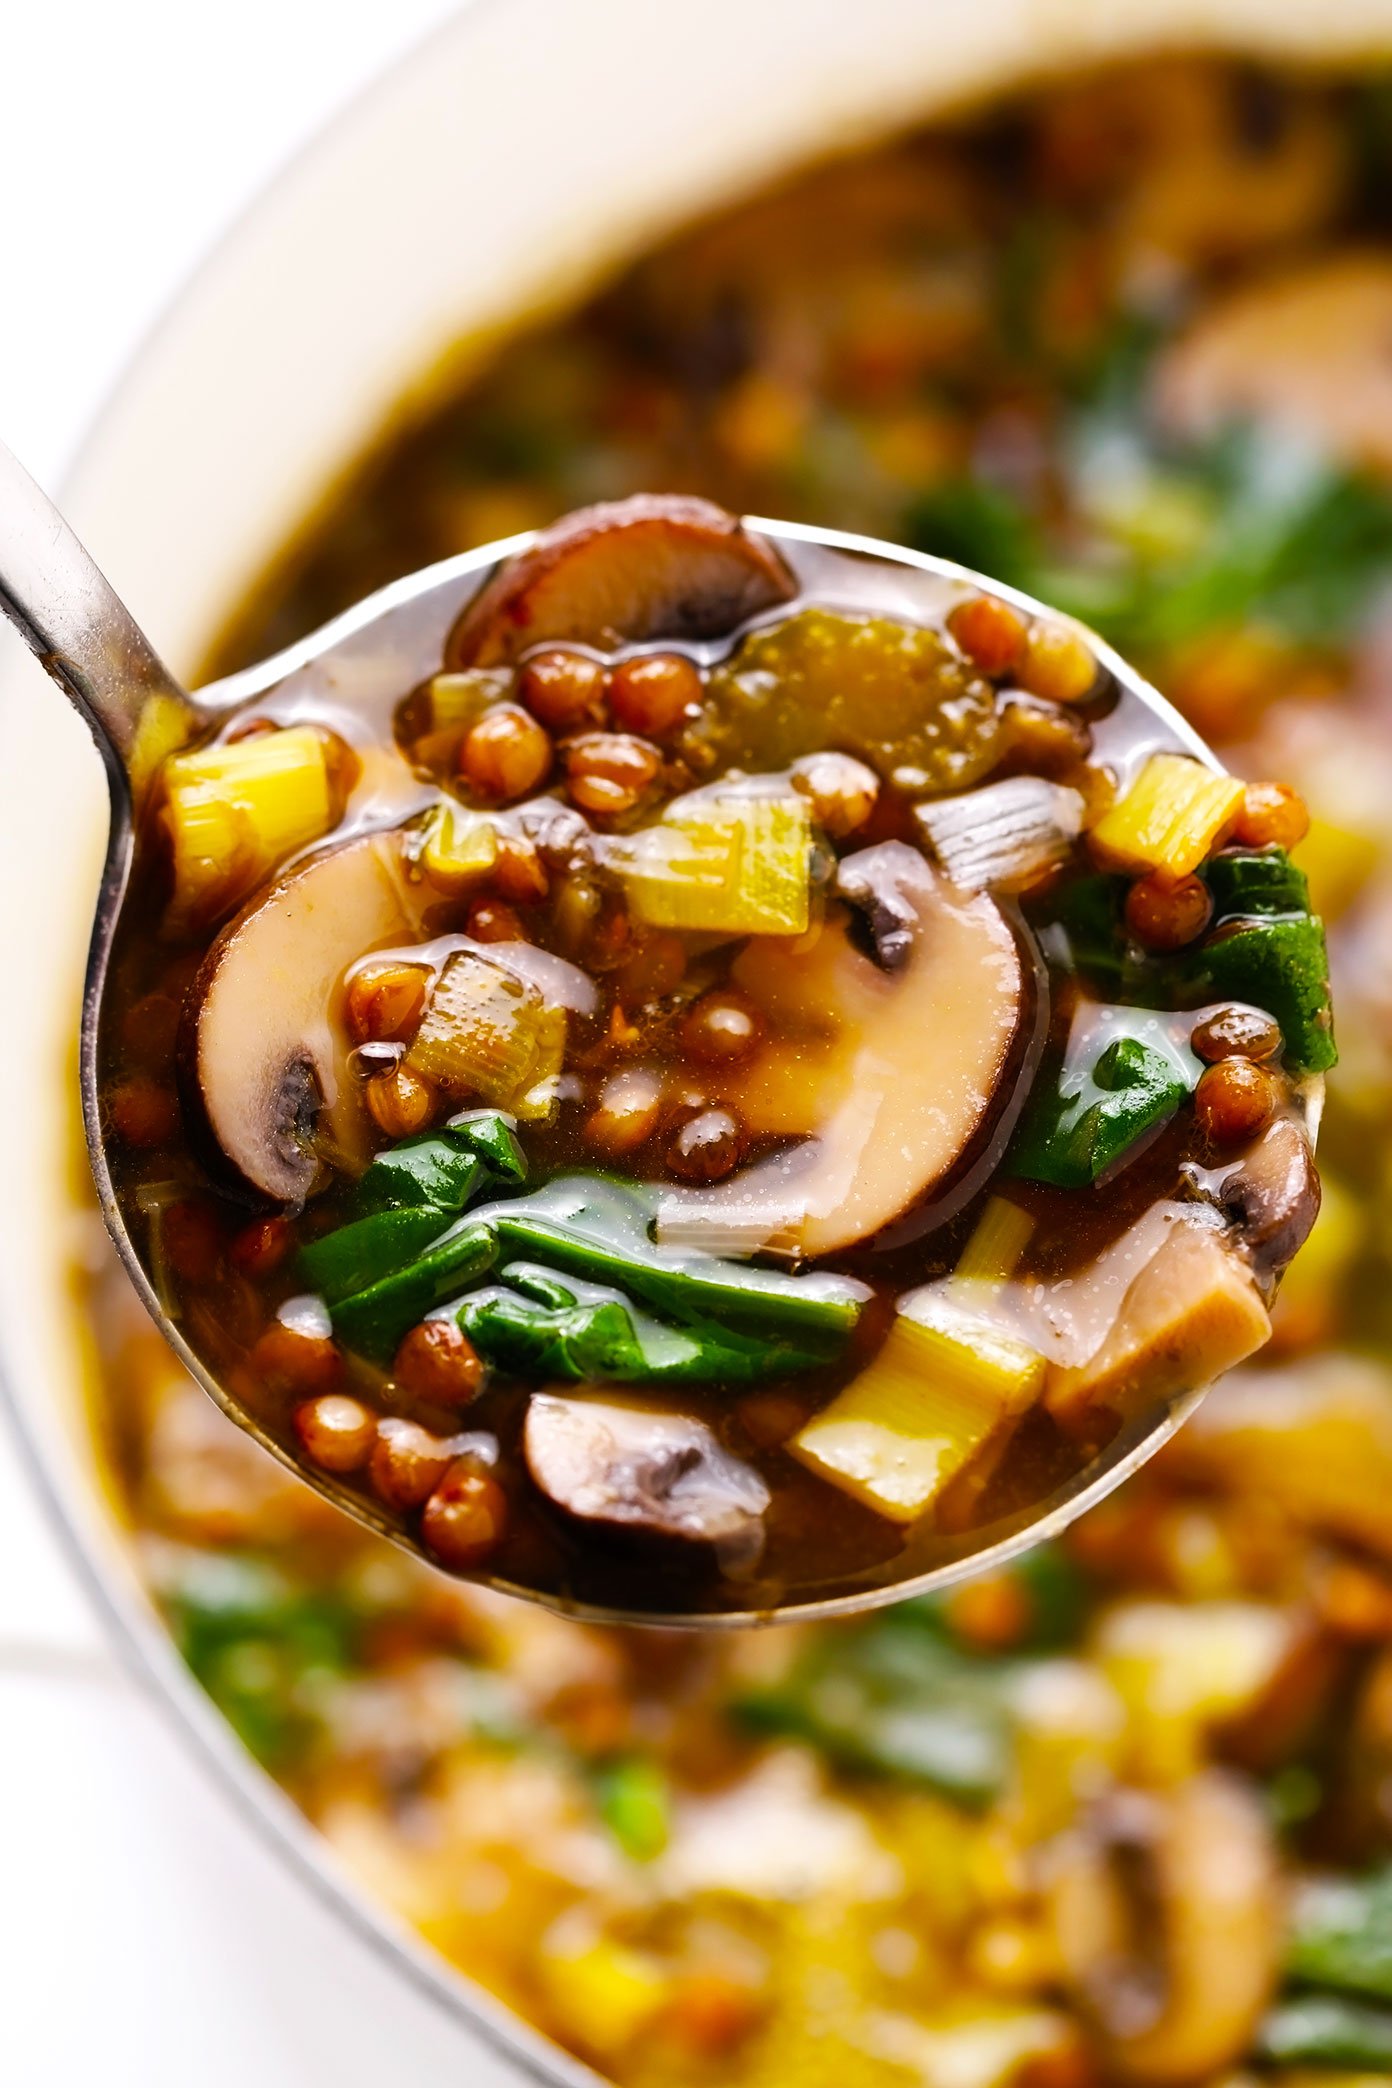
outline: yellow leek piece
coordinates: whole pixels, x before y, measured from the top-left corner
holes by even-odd
[[[1091,833],[1094,852],[1110,867],[1137,874],[1156,872],[1175,878],[1192,873],[1209,853],[1241,802],[1244,787],[1237,779],[1214,772],[1192,757],[1167,753],[1152,755],[1128,792],[1101,819]]]
[[[573,1944],[569,1935],[555,1942],[548,1938],[543,1945],[541,1967],[548,2000],[565,2033],[597,2057],[618,2054],[648,2027],[670,1999],[671,1983],[658,1959],[611,1936],[600,1934]]]
[[[430,882],[446,893],[458,893],[484,877],[495,866],[498,850],[496,830],[489,819],[462,806],[442,802],[433,809],[422,832],[419,861]]]
[[[553,1100],[553,1085],[563,1063],[566,1037],[565,1010],[547,1007],[539,988],[475,951],[467,950],[451,955],[439,977],[406,1059],[410,1067],[454,1096],[479,1096],[484,1102],[532,1119],[548,1114]]]
[[[436,674],[428,684],[429,730],[435,733],[458,731],[474,724],[486,709],[509,695],[512,684],[511,670],[473,669]]]
[[[890,1519],[908,1523],[920,1517],[953,1478],[1034,1400],[1042,1386],[1045,1363],[1037,1351],[990,1321],[954,1307],[941,1295],[930,1307],[934,1324],[901,1312],[870,1366],[790,1441],[791,1452],[823,1477]]]
[[[993,1292],[999,1290],[1014,1274],[1035,1227],[1035,1221],[1017,1205],[1002,1197],[990,1197],[953,1273],[954,1282],[968,1282]]]
[[[738,934],[801,935],[808,927],[812,828],[808,807],[802,798],[727,797],[674,804],[663,821],[623,841],[614,858],[625,880],[632,909],[651,925],[671,929]]]
[[[332,823],[333,811],[324,738],[313,727],[271,730],[246,739],[171,757],[164,766],[167,801],[162,815],[172,843],[176,909],[188,913],[229,902],[268,875],[285,857],[323,835]]]

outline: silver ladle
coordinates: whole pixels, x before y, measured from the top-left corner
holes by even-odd
[[[91,729],[108,776],[111,809],[109,838],[90,945],[81,1018],[80,1082],[86,1141],[103,1217],[131,1283],[184,1367],[232,1420],[317,1490],[370,1528],[414,1550],[413,1541],[362,1497],[290,1455],[211,1373],[164,1310],[136,1251],[114,1192],[102,1135],[97,1086],[98,1039],[110,958],[133,864],[135,790],[151,750],[206,729],[253,699],[274,714],[278,697],[297,714],[339,719],[353,710],[384,724],[401,695],[438,670],[447,635],[470,599],[500,564],[533,541],[525,534],[448,559],[388,586],[298,643],[257,665],[192,693],[181,687],[53,504],[0,444],[0,607]],[[1197,1386],[1126,1427],[1082,1470],[1044,1504],[948,1541],[925,1571],[826,1598],[795,1601],[771,1614],[805,1619],[853,1613],[991,1571],[1062,1528],[1121,1484],[1171,1436],[1203,1395]],[[943,559],[863,537],[751,517],[749,527],[778,546],[805,593],[825,602],[936,622],[967,587],[992,593],[1032,616],[1057,617],[1043,604]],[[1221,771],[1214,754],[1161,695],[1092,633],[1082,632],[1100,665],[1154,722],[1154,745],[1188,753]],[[730,1608],[699,1615],[573,1604],[544,1591],[483,1575],[495,1587],[602,1621],[729,1626],[768,1622],[766,1610]]]

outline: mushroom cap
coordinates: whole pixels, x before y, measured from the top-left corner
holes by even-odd
[[[267,1198],[298,1204],[313,1188],[319,1169],[309,1136],[321,1112],[336,1146],[354,1156],[361,1145],[361,1120],[347,1065],[350,1045],[334,1006],[345,969],[368,951],[414,939],[417,923],[394,836],[368,835],[315,857],[266,890],[221,932],[200,967],[187,1004],[180,1047],[180,1079],[187,1109],[243,1183]]]
[[[481,589],[454,628],[448,650],[452,665],[490,666],[515,659],[530,647],[550,639],[608,647],[631,640],[715,637],[793,596],[797,584],[776,550],[710,501],[680,496],[640,495],[579,510],[542,532],[530,547],[505,563]]]
[[[724,1093],[753,1133],[805,1143],[743,1171],[715,1188],[667,1198],[659,1221],[663,1232],[708,1214],[714,1231],[733,1216],[752,1242],[807,1255],[829,1254],[875,1235],[946,1180],[1003,1107],[1030,995],[1017,936],[989,895],[959,894],[910,846],[888,842],[842,864],[842,889],[874,891],[870,926],[891,970],[859,949],[847,917],[829,919],[810,950],[777,938],[753,938],[734,966],[734,980],[764,1014],[770,1035],[759,1053],[729,1077]]]
[[[590,1396],[569,1397],[541,1391],[530,1399],[524,1426],[524,1449],[530,1474],[541,1492],[565,1514],[595,1529],[686,1546],[712,1546],[726,1571],[751,1567],[762,1551],[764,1515],[771,1497],[759,1473],[726,1450],[706,1424],[688,1414]]]

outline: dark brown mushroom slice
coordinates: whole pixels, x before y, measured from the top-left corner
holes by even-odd
[[[869,953],[882,970],[897,971],[908,962],[922,925],[916,894],[923,882],[923,857],[906,843],[891,841],[866,848],[842,860],[837,871],[834,891],[852,907],[854,925],[862,924]]]
[[[455,667],[491,666],[512,661],[540,642],[560,639],[609,649],[623,642],[719,636],[793,596],[797,583],[774,547],[710,501],[680,496],[640,495],[579,510],[542,532],[527,549],[506,562],[481,589],[453,629],[447,653]]]
[[[1308,1135],[1296,1120],[1287,1116],[1272,1123],[1219,1188],[1220,1201],[1250,1252],[1256,1273],[1267,1278],[1280,1272],[1293,1258],[1310,1234],[1321,1207],[1321,1186]]]
[[[524,1428],[524,1452],[533,1482],[555,1507],[591,1531],[683,1548],[708,1547],[726,1572],[749,1572],[762,1552],[769,1491],[759,1473],[724,1449],[709,1426],[689,1414],[603,1398],[539,1392],[529,1402]]]
[[[190,1122],[201,1127],[226,1166],[249,1188],[274,1201],[299,1204],[315,1185],[320,1166],[312,1142],[321,1119],[338,1149],[353,1156],[362,1144],[362,1118],[348,1061],[351,1043],[337,1017],[336,1004],[343,974],[352,963],[373,949],[414,940],[417,922],[393,837],[370,835],[320,855],[273,885],[231,922],[212,945],[191,989],[180,1040],[179,1081]]]

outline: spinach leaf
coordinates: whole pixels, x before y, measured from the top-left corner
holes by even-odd
[[[1181,959],[1179,972],[1191,1000],[1242,1000],[1270,1012],[1282,1029],[1287,1067],[1297,1072],[1326,1070],[1336,1063],[1338,1055],[1333,1033],[1327,952],[1322,920],[1307,913],[1254,920],[1245,925],[1224,926]]]
[[[1392,1866],[1361,1879],[1333,1878],[1309,1885],[1298,1895],[1293,1914],[1286,1963],[1288,1975],[1298,1982],[1392,2002]]]
[[[1289,1997],[1277,2003],[1265,2019],[1259,2035],[1258,2049],[1261,2056],[1280,2066],[1362,2070],[1392,2073],[1392,2012],[1333,1996],[1313,1994]]]
[[[1222,924],[1228,919],[1303,914],[1309,913],[1309,888],[1305,874],[1280,847],[1261,850],[1226,850],[1211,858],[1200,872],[1213,898],[1215,924]]]
[[[804,1739],[845,1767],[923,1784],[972,1808],[987,1805],[1003,1787],[1010,1765],[1012,1730],[1009,1696],[1014,1671],[1008,1663],[976,1659],[962,1652],[938,1631],[893,1610],[867,1624],[819,1637],[782,1682],[742,1693],[732,1707],[739,1721],[756,1731]]]
[[[1046,1076],[1037,1084],[1007,1157],[1006,1166],[1018,1176],[1067,1188],[1083,1187],[1098,1179],[1143,1137],[1162,1126],[1191,1092],[1201,1068],[1191,1051],[1174,1039],[1168,1018],[1156,1011],[1088,1008],[1077,1019],[1062,1066],[1051,1083]]]

